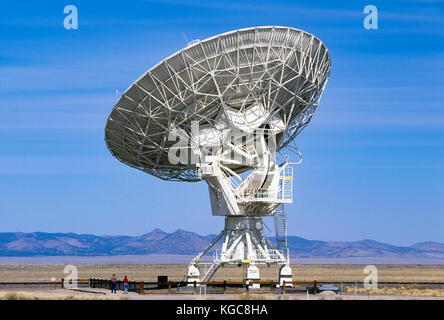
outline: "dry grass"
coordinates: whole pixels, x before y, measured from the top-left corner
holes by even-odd
[[[79,278],[103,278],[108,279],[114,272],[119,279],[126,275],[130,280],[141,281],[157,281],[157,275],[166,275],[172,280],[182,280],[186,272],[187,266],[171,264],[158,265],[112,264],[77,264]],[[293,278],[302,281],[355,281],[362,282],[365,276],[363,272],[363,265],[292,265]],[[403,281],[416,282],[434,282],[444,281],[444,265],[377,265],[379,281],[388,281],[399,282]],[[60,279],[65,276],[63,272],[65,265],[23,265],[0,265],[0,282],[48,281],[52,276]],[[243,268],[235,267],[225,267],[220,269],[212,280],[228,280],[237,281],[243,279]],[[260,272],[262,280],[278,280],[278,267],[261,267]]]
[[[0,300],[126,300],[126,298],[118,297],[114,296],[110,296],[91,294],[78,293],[76,292],[70,293],[66,291],[57,291],[51,292],[38,292],[40,291],[32,292],[16,292],[0,291]]]
[[[375,295],[399,295],[406,296],[429,297],[444,297],[444,288],[438,289],[432,289],[423,287],[416,285],[407,286],[383,287],[369,290],[364,288],[357,288],[356,292],[361,293]],[[344,286],[344,292],[349,293],[353,293],[355,290],[353,286]]]

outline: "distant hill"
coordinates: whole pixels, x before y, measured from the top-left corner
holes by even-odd
[[[138,236],[99,236],[87,234],[63,233],[45,233],[41,232],[25,233],[0,233],[0,256],[7,257],[48,256],[96,256],[129,255],[165,254],[184,255],[193,255],[199,253],[216,235],[203,236],[179,229],[171,233],[167,233],[159,229],[154,229],[152,232]],[[433,242],[426,242],[418,243],[408,247],[396,246],[371,240],[364,240],[352,242],[332,242],[309,240],[295,236],[288,236],[288,245],[292,257],[307,258],[347,258],[360,257],[434,259],[444,259],[444,244]],[[271,243],[275,240],[270,237]]]

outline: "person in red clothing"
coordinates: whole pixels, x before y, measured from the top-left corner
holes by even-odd
[[[124,290],[124,294],[127,294],[128,292],[128,279],[126,275],[125,276],[123,280]]]

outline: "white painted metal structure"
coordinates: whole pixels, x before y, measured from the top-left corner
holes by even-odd
[[[300,30],[284,27],[258,27],[233,31],[201,41],[195,41],[150,69],[125,91],[109,116],[105,131],[105,140],[111,153],[122,162],[165,180],[194,181],[204,180],[208,183],[213,216],[225,216],[225,228],[212,244],[192,260],[188,273],[188,280],[209,280],[219,266],[225,264],[237,264],[249,260],[248,278],[253,279],[260,277],[256,265],[277,263],[285,266],[282,276],[290,277],[285,218],[283,204],[292,202],[293,169],[289,160],[278,162],[276,155],[292,148],[290,143],[309,122],[318,104],[331,70],[330,54],[322,42],[312,35]],[[262,216],[275,216],[277,249],[264,237]],[[217,250],[212,261],[203,261],[201,257],[223,238],[222,250]],[[202,275],[197,267],[207,263],[207,268]]]

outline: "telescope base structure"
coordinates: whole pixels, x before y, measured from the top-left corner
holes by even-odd
[[[209,281],[214,275],[220,266],[228,265],[247,266],[246,281],[260,281],[258,265],[265,265],[269,266],[274,264],[283,265],[280,269],[279,278],[280,284],[284,281],[291,281],[291,269],[289,265],[289,257],[284,255],[280,250],[276,250],[264,234],[262,217],[258,216],[227,216],[225,219],[225,228],[207,247],[192,260],[188,268],[187,277],[187,282],[202,281]],[[216,249],[211,260],[206,259],[202,259],[207,252],[216,245],[222,237],[224,240],[221,249]],[[201,276],[198,266],[205,268]]]
[[[288,282],[292,282],[292,271],[289,265],[285,265],[281,267],[279,273],[279,286],[282,287],[283,287],[283,283],[284,281]],[[288,287],[292,287],[292,284],[290,283],[286,283],[285,286]]]

